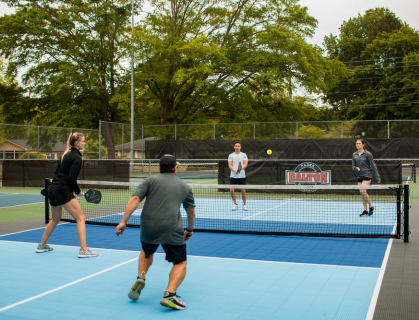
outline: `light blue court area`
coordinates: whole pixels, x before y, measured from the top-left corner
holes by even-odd
[[[31,194],[9,193],[0,193],[0,208],[3,207],[9,207],[23,205],[38,203],[41,203],[45,201],[45,197],[40,194],[39,195],[35,194]]]
[[[137,302],[128,299],[127,294],[136,277],[138,252],[97,249],[100,257],[88,259],[77,259],[78,248],[54,245],[54,251],[40,254],[35,253],[36,244],[1,241],[0,251],[3,261],[0,265],[0,319],[186,319],[365,319],[379,274],[380,268],[365,268],[319,264],[285,263],[268,261],[188,256],[188,272],[184,282],[178,289],[178,293],[188,306],[184,311],[175,311],[162,307],[159,303],[167,283],[171,265],[165,261],[163,254],[155,254],[154,263],[146,277],[146,286]]]

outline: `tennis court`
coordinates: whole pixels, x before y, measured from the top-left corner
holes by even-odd
[[[140,248],[137,229],[128,229],[123,237],[116,237],[113,227],[99,226],[88,226],[87,232],[89,246],[95,247],[101,255],[96,259],[77,259],[77,238],[74,224],[65,224],[57,227],[49,243],[55,246],[52,252],[36,254],[35,249],[44,229],[39,229],[0,237],[2,255],[8,263],[1,265],[1,289],[3,293],[0,306],[0,314],[3,319],[125,319],[130,316],[151,319],[180,318],[187,319],[279,319],[366,319],[386,251],[389,247],[389,239],[335,239],[300,237],[281,237],[265,235],[247,235],[196,233],[188,244],[188,275],[177,292],[189,305],[183,312],[168,310],[158,305],[166,285],[171,265],[165,261],[163,254],[156,254],[155,261],[147,276],[147,285],[137,303],[129,300],[127,294],[136,276],[137,259]],[[358,308],[353,308],[355,302]]]
[[[247,211],[241,208],[240,192],[237,193],[239,209],[232,212],[230,194],[217,186],[196,192],[196,226],[206,228],[215,227],[218,232],[195,232],[188,244],[188,270],[185,280],[177,292],[189,306],[183,311],[168,310],[159,304],[167,284],[171,264],[167,263],[161,247],[157,251],[154,262],[147,275],[146,286],[137,302],[130,301],[127,294],[137,274],[138,255],[141,249],[138,228],[128,228],[123,236],[116,237],[114,226],[87,225],[87,244],[101,255],[95,259],[77,259],[79,245],[74,222],[58,225],[48,242],[55,250],[40,254],[34,253],[44,231],[43,227],[10,234],[2,230],[0,253],[5,263],[0,264],[0,319],[125,319],[130,317],[150,319],[182,318],[187,319],[372,319],[391,247],[402,239],[283,236],[264,234],[240,234],[247,228],[266,231],[274,225],[276,231],[309,232],[326,230],[343,234],[350,231],[383,233],[392,237],[397,225],[397,198],[381,192],[368,190],[375,201],[376,212],[372,216],[358,217],[363,205],[360,201],[353,202],[353,194],[333,192],[284,193],[280,199],[272,193],[263,194],[258,192],[248,194]],[[87,218],[119,222],[131,189],[112,189],[104,191],[101,205],[84,203]],[[142,209],[141,205],[131,218],[139,222]],[[222,234],[223,225],[228,232]],[[106,197],[113,200],[106,203]],[[359,199],[359,189],[355,196]],[[119,198],[115,194],[125,194]]]

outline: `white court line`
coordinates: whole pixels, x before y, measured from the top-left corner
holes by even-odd
[[[114,266],[101,271],[96,273],[80,279],[67,284],[57,288],[50,290],[38,295],[32,297],[13,304],[7,306],[0,309],[0,312],[4,311],[17,306],[44,296],[49,294],[60,290],[65,288],[83,281],[116,268],[118,267],[134,261],[138,260],[138,257],[134,258],[136,259],[132,259]]]
[[[268,211],[281,206],[287,204],[288,202],[292,202],[290,201],[292,200],[288,201],[284,203],[279,205],[263,211],[247,217],[243,218],[243,220],[246,220],[247,219],[255,216]]]
[[[386,251],[381,268],[376,284],[372,297],[368,311],[366,318],[366,320],[372,320],[375,310],[381,286],[384,276],[385,271],[389,256],[393,240],[394,239],[390,239]]]
[[[44,203],[44,201],[41,202],[31,203],[17,205],[11,206],[0,206],[0,209],[7,208],[17,207],[19,206],[30,205],[35,204]]]

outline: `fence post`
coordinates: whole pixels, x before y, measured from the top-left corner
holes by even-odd
[[[101,120],[99,120],[99,159],[101,159]]]
[[[37,126],[37,140],[38,140],[37,144],[38,150],[37,149],[38,158],[39,160],[39,126]]]
[[[143,163],[144,159],[144,127],[145,126],[141,125],[142,129],[141,140],[142,138],[142,172],[144,172],[144,161]]]
[[[48,224],[49,222],[49,201],[48,194],[49,182],[49,178],[45,178],[45,224]]]
[[[343,139],[343,120],[341,123],[341,139]]]
[[[123,147],[124,143],[124,124],[122,124],[122,143],[121,148],[122,160],[124,157],[124,145]]]
[[[390,138],[390,121],[389,120],[387,121],[388,125],[388,138]]]
[[[404,185],[404,216],[403,235],[404,243],[409,243],[410,223],[410,218],[409,213],[410,215],[409,190],[409,185]]]
[[[255,140],[255,123],[253,123],[253,140]]]
[[[213,127],[213,140],[215,140],[215,125],[216,125],[214,122]]]
[[[176,139],[177,137],[177,126],[175,123],[175,140],[178,140]]]
[[[296,139],[298,139],[298,122],[296,122]]]

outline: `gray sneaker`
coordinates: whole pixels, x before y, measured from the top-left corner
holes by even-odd
[[[165,291],[164,294],[164,296],[160,303],[162,305],[166,307],[178,310],[182,310],[186,308],[186,303],[179,300],[180,296],[175,295],[177,294],[172,294],[167,291]]]
[[[39,244],[36,250],[37,253],[47,252],[48,251],[52,251],[53,249],[53,248],[47,245],[43,246],[40,244]]]
[[[133,300],[138,300],[142,289],[145,287],[145,278],[143,277],[139,277],[141,278],[137,279],[133,286],[128,294],[128,297]]]
[[[80,250],[78,256],[80,258],[84,258],[97,257],[99,254],[90,250],[88,247],[86,251],[84,251]]]

